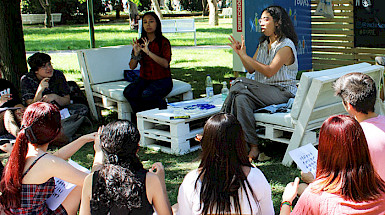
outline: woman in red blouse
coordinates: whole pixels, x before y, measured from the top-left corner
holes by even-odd
[[[173,86],[172,82],[170,69],[171,53],[171,46],[169,40],[162,35],[161,28],[161,23],[157,15],[153,12],[147,12],[143,17],[142,34],[140,39],[133,39],[133,50],[131,54],[131,58],[129,65],[131,69],[135,69],[140,62],[140,77],[136,82],[132,83],[125,88],[124,93],[125,98],[128,100],[134,113],[155,108],[167,108],[167,104],[164,98],[171,92]]]

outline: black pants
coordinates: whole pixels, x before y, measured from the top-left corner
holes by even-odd
[[[163,109],[167,108],[167,104],[164,98],[170,93],[173,87],[172,79],[168,78],[157,80],[147,80],[140,78],[135,82],[130,84],[125,88],[123,93],[125,97],[129,102],[134,113],[140,112],[146,110],[157,108]]]

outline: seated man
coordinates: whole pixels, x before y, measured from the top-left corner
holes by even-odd
[[[379,115],[374,112],[374,108],[377,94],[376,87],[373,79],[368,75],[360,73],[350,73],[341,77],[335,82],[334,87],[335,93],[342,98],[343,104],[347,112],[359,122],[364,132],[368,145],[373,165],[380,177],[385,180],[385,137],[385,116]]]
[[[51,58],[48,54],[37,52],[28,58],[28,63],[30,67],[30,71],[21,78],[21,88],[22,100],[27,106],[38,101],[53,103],[62,108],[67,107],[71,115],[74,114],[78,114],[86,116],[88,112],[88,108],[84,105],[80,104],[71,104],[70,99],[70,89],[68,84],[64,75],[61,71],[53,69],[51,62]]]

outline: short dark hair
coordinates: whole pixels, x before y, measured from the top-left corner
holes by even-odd
[[[43,67],[46,63],[51,61],[51,57],[47,54],[45,53],[37,52],[30,56],[27,61],[30,67],[32,72],[38,71],[37,70],[41,67]]]
[[[356,111],[366,114],[369,112],[374,112],[374,104],[375,106],[377,92],[374,80],[369,76],[363,73],[355,72],[356,73],[351,73],[344,75],[338,79],[336,81],[333,86],[336,95],[341,97],[344,103],[350,103]]]

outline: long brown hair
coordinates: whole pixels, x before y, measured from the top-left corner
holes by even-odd
[[[27,151],[28,151],[28,143],[39,145],[43,145],[50,142],[55,139],[60,132],[61,128],[61,124],[60,113],[57,107],[51,104],[43,102],[38,102],[30,105],[26,110],[23,116],[22,124],[22,128],[19,133],[8,161],[3,173],[2,179],[0,183],[0,189],[1,193],[0,200],[0,209],[7,210],[7,211],[11,208],[16,208],[20,207],[22,179],[22,176],[25,164]]]
[[[202,139],[202,151],[199,177],[195,183],[195,187],[201,178],[200,203],[201,201],[202,214],[226,214],[230,212],[231,208],[231,199],[233,200],[236,213],[241,214],[240,200],[238,194],[239,187],[246,191],[246,185],[252,193],[252,189],[241,166],[246,166],[251,167],[248,157],[244,134],[240,124],[236,118],[230,114],[221,113],[213,116],[209,119],[204,127],[204,131]],[[253,200],[248,199],[251,210],[251,201]],[[253,193],[254,201],[258,202]]]
[[[319,141],[316,180],[314,184],[313,190],[317,192],[324,191],[342,196],[346,200],[358,202],[374,200],[385,193],[385,183],[379,176],[374,169],[372,164],[366,139],[360,124],[352,117],[344,115],[332,116],[326,120],[321,127]]]

